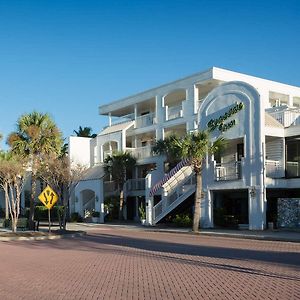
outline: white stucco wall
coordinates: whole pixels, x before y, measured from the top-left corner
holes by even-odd
[[[91,138],[81,137],[71,137],[73,136],[69,137],[69,156],[71,163],[75,165],[79,164],[88,167],[90,167],[90,154],[91,148],[90,146]]]
[[[231,139],[243,138],[244,144],[244,157],[242,160],[242,178],[237,180],[227,181],[215,181],[212,162],[206,159],[206,165],[203,171],[203,190],[207,193],[203,203],[202,218],[202,224],[207,227],[212,227],[212,213],[213,205],[210,198],[212,190],[236,190],[247,189],[249,193],[248,201],[249,203],[249,229],[253,229],[260,230],[264,229],[266,224],[265,220],[266,216],[265,214],[266,204],[264,178],[263,169],[264,171],[264,146],[265,142],[264,127],[264,110],[261,109],[263,105],[260,96],[255,88],[243,82],[228,82],[214,89],[206,98],[203,102],[199,112],[199,119],[200,129],[207,129],[208,122],[212,119],[216,120],[227,113],[229,109],[239,103],[243,103],[244,107],[238,112],[226,119],[225,124],[228,124],[231,120],[235,120],[235,125],[231,128],[222,134],[217,127],[211,134],[213,139],[221,135],[226,138],[229,144]],[[251,196],[249,191],[256,191]]]

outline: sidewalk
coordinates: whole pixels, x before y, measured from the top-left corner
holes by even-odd
[[[201,235],[226,237],[235,238],[251,239],[258,240],[278,241],[293,242],[300,243],[300,231],[291,231],[286,229],[257,231],[243,230],[216,229],[202,229],[197,234]],[[103,230],[110,227],[123,229],[128,230],[138,230],[156,232],[176,233],[185,234],[193,234],[190,228],[183,228],[162,226],[143,226],[137,223],[109,223],[103,224],[81,223],[68,223],[67,225],[68,229],[73,230],[83,230],[85,231],[101,229]]]

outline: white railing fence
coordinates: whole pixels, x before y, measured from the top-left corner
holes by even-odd
[[[145,190],[145,178],[140,178],[136,179],[128,179],[125,184],[125,187],[126,191],[134,191]]]
[[[269,114],[285,127],[300,125],[300,109],[296,108],[294,109],[290,108],[285,110],[279,111],[269,112]]]
[[[270,178],[281,178],[285,176],[285,171],[284,167],[281,163],[280,161],[270,160],[266,160],[265,164],[266,170],[266,176]]]
[[[176,186],[173,189],[169,190],[167,194],[162,197],[162,200],[153,207],[153,219],[155,220],[162,214],[170,208],[174,202],[178,200],[185,194],[186,194],[194,188],[195,188],[195,177],[194,173],[192,173],[183,180]]]
[[[234,161],[236,162],[224,163],[216,163],[215,170],[215,179],[216,181],[229,180],[236,180],[241,179],[241,161]]]
[[[183,115],[182,104],[175,106],[166,106],[166,120],[170,120],[182,117]]]
[[[300,177],[300,163],[298,162],[291,162],[287,161],[286,164],[286,172],[287,177]]]
[[[140,128],[153,125],[155,122],[155,113],[148,113],[150,114],[143,115],[136,118],[135,123],[135,128]]]
[[[112,117],[111,121],[111,125],[115,125],[128,122],[134,120],[134,113],[130,113],[132,114],[123,115],[125,116],[116,117]]]
[[[126,151],[130,152],[136,159],[142,159],[153,156],[154,155],[152,151],[152,146],[150,145],[146,145],[148,146],[133,148],[126,148]]]

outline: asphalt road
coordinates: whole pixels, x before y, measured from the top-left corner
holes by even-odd
[[[108,226],[87,228],[88,234],[84,237],[57,240],[0,242],[1,271],[0,276],[0,299],[195,299],[300,299],[300,243],[259,241],[174,233],[156,232]]]

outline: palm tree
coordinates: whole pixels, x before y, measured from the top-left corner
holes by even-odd
[[[123,219],[124,194],[123,186],[126,180],[126,174],[134,168],[136,164],[136,160],[129,152],[125,152],[119,151],[121,152],[116,152],[111,155],[108,155],[104,160],[104,168],[105,172],[109,175],[116,181],[118,188],[120,192],[119,211],[119,220]]]
[[[90,127],[86,127],[82,128],[82,126],[79,126],[79,127],[78,131],[74,130],[74,134],[75,133],[77,137],[85,137],[94,138],[98,135],[96,134],[92,134],[92,128]]]
[[[34,111],[34,112],[22,115],[17,122],[17,130],[9,135],[7,142],[10,147],[12,152],[28,159],[31,170],[31,189],[30,212],[29,225],[31,229],[34,229],[34,203],[36,191],[36,186],[37,172],[41,159],[42,161],[43,154],[51,154],[59,155],[61,150],[63,141],[59,129],[49,115]]]
[[[201,210],[202,186],[202,168],[204,160],[208,154],[213,154],[222,150],[225,146],[225,140],[221,137],[217,139],[212,143],[210,140],[209,133],[208,131],[194,131],[196,132],[188,133],[182,140],[176,140],[175,143],[178,148],[180,152],[181,157],[188,159],[196,175],[196,189],[194,206],[193,227],[193,232],[198,232],[199,230]]]
[[[181,159],[180,154],[180,150],[178,147],[178,143],[180,139],[175,135],[171,135],[162,140],[158,140],[153,147],[152,150],[154,154],[163,155],[167,156],[166,157],[166,161],[168,164],[168,168],[169,170],[176,166],[177,164]]]

